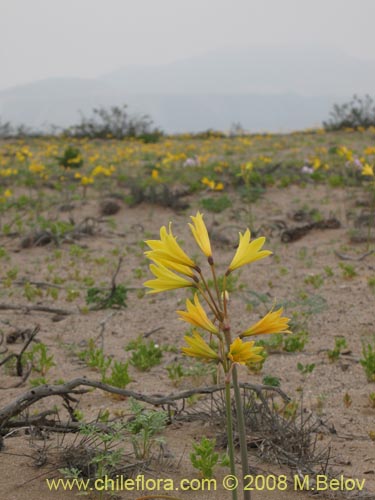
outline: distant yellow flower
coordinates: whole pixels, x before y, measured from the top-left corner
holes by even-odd
[[[250,161],[245,164],[241,165],[241,169],[242,173],[249,172],[251,172],[252,171],[254,167],[253,162]]]
[[[102,166],[98,166],[94,168],[91,174],[91,175],[95,177],[99,175],[102,175],[106,177],[110,177],[115,170],[115,168],[113,167],[107,168]]]
[[[206,177],[205,177],[200,181],[205,185],[207,185],[210,189],[214,190],[215,186],[215,181],[211,180]]]
[[[12,191],[10,189],[6,189],[4,193],[4,197],[7,198],[11,197],[12,195]]]
[[[265,239],[264,237],[260,237],[250,242],[251,234],[249,229],[247,229],[244,234],[239,233],[239,244],[235,255],[232,261],[227,270],[227,275],[234,270],[242,266],[247,264],[264,258],[273,253],[267,250],[261,250],[262,246],[264,245]]]
[[[191,287],[195,286],[195,283],[184,278],[174,273],[162,265],[160,263],[159,265],[151,264],[150,269],[156,278],[156,279],[149,280],[144,283],[144,287],[145,286],[152,289],[146,293],[157,293],[170,290],[187,287]]]
[[[228,358],[233,362],[241,364],[245,364],[249,362],[258,362],[263,360],[263,356],[259,355],[263,349],[262,347],[254,347],[254,341],[247,342],[243,342],[241,338],[236,338],[230,346],[230,349],[228,354]]]
[[[314,170],[318,170],[322,165],[322,163],[320,159],[319,158],[315,158],[313,161],[313,168]]]
[[[222,191],[224,188],[224,184],[221,182],[217,183],[214,187],[214,190],[217,191]]]
[[[44,172],[46,167],[43,164],[33,163],[29,165],[29,171],[32,173],[42,173]]]
[[[146,256],[156,262],[159,262],[159,258],[163,259],[164,266],[169,267],[169,262],[195,268],[196,266],[194,262],[182,249],[178,243],[175,236],[172,234],[171,223],[169,223],[169,233],[164,225],[160,230],[160,240],[146,240],[145,243],[151,248],[152,252],[145,252]]]
[[[95,183],[94,182],[94,178],[90,176],[91,177],[86,176],[82,176],[81,180],[81,184],[84,186]]]
[[[159,174],[158,170],[154,169],[153,169],[151,173],[152,179],[156,180],[159,179]]]
[[[188,356],[200,358],[206,361],[217,360],[219,359],[219,355],[205,342],[198,332],[194,331],[193,333],[193,337],[187,336],[184,337],[185,341],[191,347],[183,347],[182,350],[183,353]]]
[[[288,330],[289,326],[288,324],[289,318],[281,316],[283,312],[283,308],[273,311],[268,312],[265,316],[251,327],[240,334],[240,338],[241,337],[264,334],[283,333],[292,333]]]
[[[373,167],[366,163],[363,167],[362,171],[362,175],[369,176],[374,176],[374,172]]]
[[[203,220],[203,215],[198,211],[196,215],[191,217],[193,224],[190,223],[188,224],[196,241],[198,245],[207,258],[212,257],[212,252],[209,238],[207,229],[205,224]]]
[[[199,327],[208,331],[214,334],[218,334],[218,328],[208,319],[207,315],[199,301],[198,295],[195,293],[194,300],[194,305],[188,298],[186,301],[186,305],[187,311],[177,311],[181,319],[195,326]]]

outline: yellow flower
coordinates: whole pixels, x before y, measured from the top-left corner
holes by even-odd
[[[191,216],[193,224],[190,223],[188,224],[196,241],[198,245],[207,258],[212,257],[212,252],[209,238],[207,229],[205,224],[203,220],[203,215],[198,211],[195,217]]]
[[[205,185],[206,185],[211,189],[213,190],[215,187],[215,181],[211,180],[206,177],[205,177],[200,181]]]
[[[151,263],[150,268],[156,279],[146,281],[143,286],[153,289],[146,293],[155,293],[181,288],[187,287],[191,287],[195,286],[194,282],[188,280],[174,273],[161,264],[157,265]]]
[[[177,311],[181,319],[193,325],[204,329],[214,334],[218,334],[218,328],[208,319],[207,315],[199,301],[198,295],[195,293],[194,300],[194,305],[188,298],[186,301],[186,305],[187,311]]]
[[[81,179],[81,184],[84,186],[88,186],[86,185],[93,184],[94,182],[94,178],[90,176],[91,177],[83,176]]]
[[[153,169],[151,173],[152,179],[157,180],[159,178],[159,174],[158,170],[154,169]]]
[[[164,225],[160,230],[160,240],[148,240],[144,242],[150,247],[152,251],[145,252],[146,256],[158,263],[162,258],[164,267],[170,267],[170,263],[175,264],[179,264],[190,267],[195,268],[196,266],[193,260],[188,257],[177,242],[176,237],[172,234],[171,223],[169,225],[169,233]]]
[[[214,188],[215,191],[222,191],[224,188],[224,184],[221,182],[220,182],[216,184]]]
[[[373,167],[366,163],[363,168],[361,174],[367,176],[374,176],[374,172]]]
[[[11,197],[12,195],[12,191],[10,189],[6,189],[4,193],[4,197],[7,198]]]
[[[254,341],[247,342],[243,342],[240,338],[236,338],[232,343],[229,350],[228,357],[232,362],[241,364],[245,364],[249,362],[258,362],[263,360],[263,356],[258,354],[264,349],[261,347],[254,347]]]
[[[153,256],[154,251],[149,251],[145,252],[145,254],[149,259],[154,261],[156,264],[160,265],[160,264],[167,268],[185,275],[189,277],[194,278],[195,276],[193,269],[187,266],[173,262],[172,262],[166,258],[160,257],[158,254],[155,258],[155,256]]]
[[[33,163],[29,165],[29,171],[32,173],[42,173],[44,172],[46,167],[43,164]]]
[[[193,333],[193,337],[187,336],[184,337],[185,341],[191,347],[183,347],[182,350],[183,353],[188,356],[200,358],[206,361],[214,360],[218,360],[219,358],[218,354],[205,342],[198,332],[194,331]]]
[[[260,237],[250,242],[251,234],[248,228],[243,235],[239,232],[239,244],[235,255],[232,261],[227,270],[227,275],[234,270],[244,265],[264,258],[268,256],[273,252],[265,250],[260,251],[265,241],[265,237]]]
[[[265,316],[251,327],[239,335],[242,337],[262,334],[283,333],[292,333],[287,329],[289,328],[288,321],[289,323],[289,318],[281,316],[283,312],[283,308],[281,308],[276,311],[272,311],[268,312]]]

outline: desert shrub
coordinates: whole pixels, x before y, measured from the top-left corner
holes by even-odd
[[[362,127],[367,128],[371,126],[375,126],[375,104],[374,100],[370,95],[366,94],[363,98],[356,95],[348,102],[341,104],[334,104],[330,114],[330,119],[326,122],[322,122],[325,129],[330,131],[341,130],[347,128],[355,128]]]
[[[148,115],[134,116],[130,116],[127,110],[127,105],[121,106],[113,106],[108,109],[104,107],[94,108],[92,112],[92,116],[88,118],[83,115],[81,117],[81,123],[72,126],[64,132],[66,135],[76,137],[83,137],[105,139],[122,139],[126,137],[140,138],[146,142],[157,142],[163,134],[159,129],[151,127],[153,123]]]

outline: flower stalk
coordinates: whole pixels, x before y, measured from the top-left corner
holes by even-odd
[[[195,292],[193,301],[187,299],[185,311],[177,311],[180,319],[194,326],[193,334],[184,336],[187,346],[181,349],[186,356],[197,358],[206,363],[213,363],[223,372],[225,383],[225,407],[227,440],[231,474],[236,475],[235,451],[233,437],[232,386],[236,411],[236,424],[239,437],[242,472],[242,480],[249,473],[246,428],[238,376],[238,367],[262,360],[262,348],[256,346],[254,341],[249,341],[247,337],[260,334],[277,333],[290,333],[288,329],[288,318],[282,316],[282,309],[272,310],[264,317],[252,326],[233,336],[232,335],[228,307],[227,276],[238,268],[269,256],[272,252],[262,249],[265,242],[264,236],[251,241],[250,229],[239,235],[239,245],[233,258],[222,278],[221,285],[216,273],[208,232],[203,219],[203,215],[198,212],[189,225],[193,236],[198,246],[207,259],[212,274],[212,287],[207,280],[201,268],[183,251],[172,232],[171,223],[168,230],[163,226],[160,231],[160,240],[150,240],[146,242],[150,248],[145,254],[152,262],[150,269],[156,278],[144,284],[152,290],[148,293],[155,293],[183,288],[193,288]],[[204,309],[202,303],[207,305],[212,316],[212,320]],[[250,491],[244,491],[244,500],[250,500]],[[238,495],[235,489],[232,493],[232,499],[237,500]],[[202,334],[209,334],[209,342],[205,340]]]

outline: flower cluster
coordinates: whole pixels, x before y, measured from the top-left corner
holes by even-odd
[[[180,319],[190,324],[195,328],[192,336],[186,336],[185,340],[188,346],[182,349],[184,354],[209,362],[221,363],[226,373],[231,369],[231,364],[247,364],[263,360],[261,354],[262,348],[256,347],[253,341],[243,341],[245,337],[261,334],[282,333],[289,333],[288,326],[288,318],[282,316],[282,308],[270,312],[256,323],[240,333],[233,340],[230,330],[227,308],[227,293],[225,289],[226,278],[233,271],[243,266],[269,256],[272,252],[262,249],[266,239],[262,236],[252,240],[249,228],[243,234],[239,232],[239,244],[234,256],[223,277],[223,290],[219,290],[211,244],[208,232],[202,214],[198,211],[196,216],[191,216],[190,230],[199,248],[205,256],[211,269],[215,286],[215,293],[211,290],[200,268],[195,261],[186,254],[179,244],[172,231],[171,222],[168,229],[164,225],[160,230],[160,240],[147,240],[146,243],[150,249],[144,253],[152,262],[150,269],[155,278],[143,284],[151,290],[147,293],[155,293],[182,288],[194,288],[195,292],[193,300],[186,299],[186,310],[177,311]],[[200,329],[210,334],[218,343],[216,347],[205,341],[196,328]],[[199,298],[202,297],[214,317],[209,317]]]

